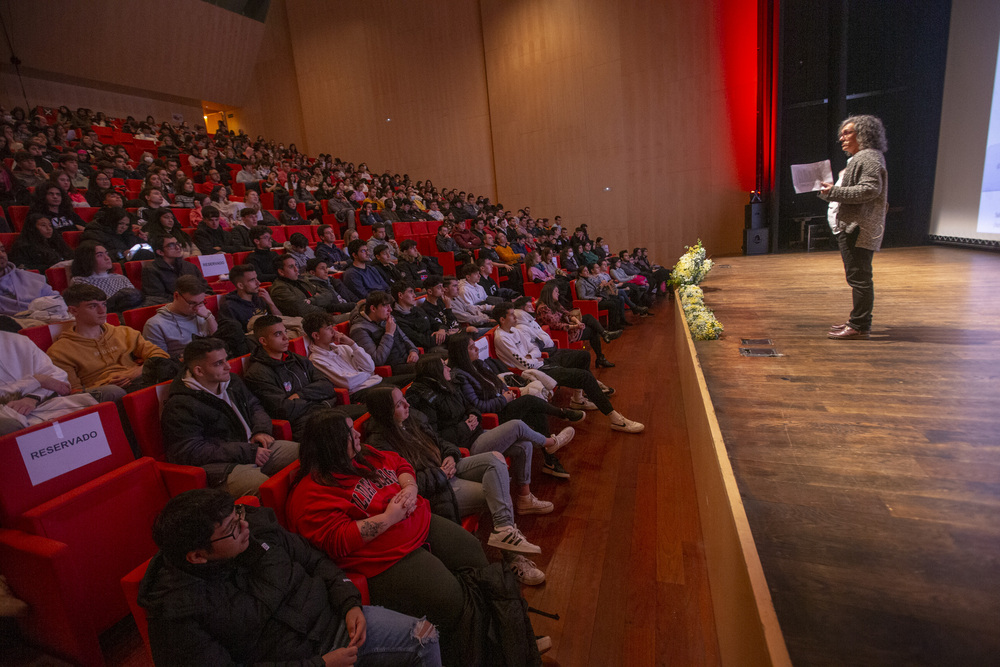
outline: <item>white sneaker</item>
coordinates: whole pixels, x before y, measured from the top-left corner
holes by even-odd
[[[488,540],[488,545],[502,550],[526,553],[541,553],[541,548],[527,541],[527,540],[517,527],[513,525],[507,526],[495,527]]]
[[[507,567],[511,569],[517,577],[521,584],[532,586],[538,585],[544,582],[546,577],[545,573],[538,568],[534,562],[522,555],[518,554],[507,562]]]
[[[593,402],[586,398],[581,401],[571,400],[570,405],[571,409],[582,410],[596,410],[599,408]]]
[[[575,437],[575,429],[572,427],[566,427],[557,434],[552,435],[556,442],[553,445],[545,447],[545,451],[550,454],[554,453],[570,442]]]
[[[553,503],[536,498],[533,494],[530,493],[526,496],[518,496],[515,504],[516,510],[518,514],[546,514],[551,513],[554,509]]]
[[[641,433],[644,429],[644,425],[641,423],[633,421],[623,417],[623,423],[611,423],[611,429],[628,433]]]

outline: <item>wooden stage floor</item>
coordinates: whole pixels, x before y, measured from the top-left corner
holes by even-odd
[[[706,301],[726,328],[723,340],[697,343],[697,349],[788,648],[795,665],[994,665],[1000,663],[1000,254],[940,247],[889,249],[874,256],[876,303],[871,341],[835,341],[825,338],[829,325],[845,321],[851,302],[838,252],[721,259],[704,284]],[[740,356],[740,338],[771,338],[781,358],[749,358]]]

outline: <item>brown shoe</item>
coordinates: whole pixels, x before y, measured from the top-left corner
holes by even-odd
[[[845,328],[849,326],[847,323],[843,323],[839,324],[836,324],[831,326],[829,330],[832,332],[837,331],[843,330]]]
[[[842,329],[837,331],[831,330],[828,334],[828,338],[833,339],[845,340],[846,339],[858,339],[860,340],[869,339],[869,332],[857,330],[849,326],[846,326]]]

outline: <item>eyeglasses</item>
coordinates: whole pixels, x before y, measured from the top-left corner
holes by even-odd
[[[235,505],[236,522],[231,531],[225,536],[217,538],[211,540],[212,543],[232,538],[236,539],[237,535],[241,530],[245,515],[245,506],[241,504],[242,505]]]

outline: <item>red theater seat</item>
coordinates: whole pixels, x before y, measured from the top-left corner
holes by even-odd
[[[31,522],[33,531],[0,529],[0,567],[15,595],[29,604],[29,612],[17,621],[28,641],[76,664],[99,666],[104,662],[97,636],[129,614],[129,608],[120,586],[120,579],[156,552],[149,526],[170,497],[181,491],[204,486],[204,471],[161,464],[146,456],[111,471],[26,512],[25,519]],[[194,472],[202,472],[199,480]]]

